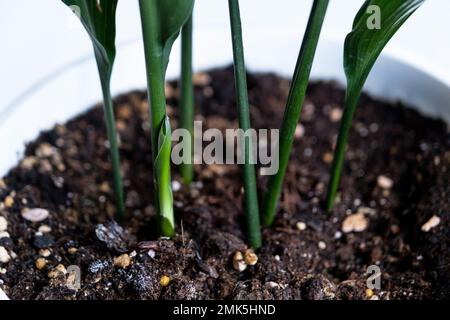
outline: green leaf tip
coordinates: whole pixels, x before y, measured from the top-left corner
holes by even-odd
[[[154,169],[155,171],[155,184],[157,188],[159,212],[160,220],[160,227],[162,235],[167,236],[173,236],[174,232],[173,198],[171,187],[170,160],[171,152],[171,130],[169,118],[166,116],[160,127],[158,137],[158,153],[155,159]]]
[[[144,38],[152,39],[153,44],[151,54],[158,56],[162,56],[163,70],[166,70],[169,60],[171,50],[174,42],[177,38],[181,29],[192,13],[194,5],[194,0],[140,0],[141,16],[149,20],[149,28],[144,28]]]
[[[116,53],[115,41],[116,31],[115,17],[118,0],[62,0],[62,2],[69,6],[76,15],[78,15],[82,23],[89,35],[93,44],[95,53],[99,68],[110,77]]]
[[[389,41],[407,20],[426,0],[367,0],[358,12],[353,23],[353,30],[346,37],[344,48],[344,67],[347,80],[347,87],[344,105],[344,112],[338,137],[332,168],[326,203],[326,209],[329,211],[333,208],[338,188],[345,155],[345,150],[353,116],[363,87],[371,70],[382,51]]]
[[[347,36],[345,40],[344,51],[344,67],[350,92],[358,93],[364,84],[372,68],[382,51],[389,41],[406,21],[426,0],[367,0],[358,12],[353,23],[353,30]]]

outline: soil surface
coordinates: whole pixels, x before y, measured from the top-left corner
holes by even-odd
[[[363,95],[352,128],[338,203],[332,213],[327,214],[323,209],[333,147],[339,125],[344,92],[338,84],[331,82],[311,83],[298,128],[277,217],[273,227],[263,229],[264,245],[257,253],[258,261],[240,272],[233,268],[233,258],[237,251],[246,252],[245,224],[242,209],[242,168],[232,165],[195,166],[196,182],[189,188],[174,182],[174,194],[177,236],[171,240],[158,238],[155,229],[149,125],[146,92],[136,91],[117,97],[115,102],[125,188],[128,219],[118,225],[113,220],[115,209],[108,150],[101,104],[65,124],[58,125],[28,145],[24,159],[0,181],[0,281],[0,286],[12,299],[441,299],[450,297],[450,135],[445,123],[424,117],[399,103],[393,105]],[[203,128],[237,128],[237,115],[232,67],[195,75],[196,120],[203,120]],[[250,74],[248,79],[252,124],[256,128],[279,128],[290,82],[272,74]],[[177,127],[178,85],[170,82],[167,86],[168,108],[173,128]],[[381,278],[380,288],[368,289],[366,281],[375,269],[379,267]],[[261,195],[267,178],[258,177]],[[173,181],[181,181],[177,171],[173,170]]]

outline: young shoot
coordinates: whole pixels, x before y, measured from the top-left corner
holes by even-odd
[[[92,41],[98,68],[103,96],[105,119],[107,134],[110,146],[110,151],[117,208],[117,216],[120,220],[124,217],[125,213],[123,186],[120,167],[120,160],[116,129],[114,112],[110,89],[110,83],[112,71],[116,53],[115,42],[116,27],[115,20],[117,0],[100,0],[96,1],[86,0],[62,0],[80,19]]]
[[[308,23],[296,65],[280,131],[279,151],[280,155],[279,160],[279,169],[277,173],[269,178],[267,190],[264,199],[263,224],[267,226],[272,224],[277,210],[277,206],[280,196],[284,177],[287,167],[292,147],[296,127],[299,120],[306,93],[308,83],[313,62],[319,38],[329,1],[327,0],[314,0]]]
[[[180,166],[180,171],[184,184],[189,185],[193,180],[193,160],[192,162],[193,154],[193,133],[194,97],[192,77],[192,29],[193,27],[192,14],[182,28],[181,37],[181,68],[180,91],[180,127],[189,131],[191,139],[185,143],[185,149],[189,154],[190,159],[189,163],[182,163]]]
[[[425,0],[367,0],[360,9],[355,18],[352,32],[347,35],[344,48],[344,66],[347,79],[347,87],[344,105],[344,110],[336,146],[331,172],[331,177],[328,189],[326,204],[327,210],[331,210],[334,204],[338,188],[344,160],[346,146],[353,117],[362,90],[365,82],[372,68],[383,49],[389,41],[409,17],[422,5]]]
[[[194,4],[194,0],[139,0],[141,17],[147,73],[148,89],[151,118],[151,132],[155,193],[155,205],[158,215],[158,225],[161,236],[172,236],[174,232],[173,200],[171,188],[170,161],[171,134],[170,125],[166,112],[165,81],[165,75],[172,46],[179,34],[182,27],[191,15]]]
[[[238,0],[229,0],[229,10],[231,27],[234,62],[234,67],[236,86],[239,121],[240,128],[245,132],[251,128],[250,123],[249,106],[247,88],[246,74],[242,36],[240,13]],[[242,141],[241,150],[243,150],[244,160],[244,202],[249,242],[253,248],[258,248],[262,245],[260,226],[259,210],[257,192],[255,171],[252,159],[253,152],[252,137],[245,137]]]

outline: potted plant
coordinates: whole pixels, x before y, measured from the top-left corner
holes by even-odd
[[[95,108],[63,125],[43,134],[29,146],[25,158],[1,182],[3,233],[1,245],[7,293],[23,298],[179,298],[183,299],[232,298],[382,299],[401,298],[406,289],[412,298],[444,297],[447,284],[437,281],[443,276],[427,274],[427,265],[438,265],[436,238],[444,240],[447,227],[445,192],[448,175],[447,128],[443,122],[424,117],[415,112],[360,94],[366,79],[384,47],[400,27],[425,1],[367,0],[356,15],[353,27],[345,42],[344,63],[347,79],[346,91],[332,83],[320,82],[307,86],[329,0],[314,1],[291,83],[275,75],[246,73],[239,4],[237,0],[228,0],[233,50],[234,71],[224,68],[192,76],[193,0],[140,0],[140,7],[149,93],[131,93],[111,100],[109,86],[115,55],[115,16],[117,1],[64,0],[65,4],[75,7],[92,41],[102,86],[104,111]],[[181,32],[182,38],[182,66],[180,82],[165,82],[165,75],[172,45]],[[268,159],[280,165],[268,178],[256,173],[268,163],[258,163],[268,145],[277,147]],[[183,137],[179,157],[185,160],[177,172],[173,165],[172,135]],[[280,128],[279,142],[252,135],[251,129]],[[23,264],[32,270],[27,280],[19,280],[14,272]],[[195,131],[194,113],[204,118],[205,133]],[[399,275],[406,260],[411,274],[404,283]],[[34,283],[30,291],[19,290],[22,283]],[[205,164],[195,166],[198,148]],[[225,139],[232,128],[236,134],[231,144]],[[418,196],[424,189],[431,193],[431,198]],[[379,286],[386,278],[389,283],[389,290]],[[359,103],[362,110],[352,121]],[[43,277],[45,285],[38,285],[36,279]],[[408,281],[418,279],[420,284],[415,286]],[[226,162],[219,161],[225,151]],[[417,128],[428,128],[424,134]],[[382,143],[392,138],[392,144]],[[345,151],[350,136],[349,150]]]

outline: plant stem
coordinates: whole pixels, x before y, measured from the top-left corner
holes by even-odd
[[[167,194],[167,188],[160,188],[161,183],[167,185],[170,191],[170,181],[158,182],[158,169],[156,165],[156,159],[159,153],[159,147],[158,138],[166,117],[166,102],[164,86],[165,77],[162,48],[158,42],[158,21],[156,5],[156,1],[140,0],[140,7],[144,45],[146,64],[151,124],[152,155],[153,157],[153,172],[155,188],[155,206],[158,213],[158,225],[160,233],[164,236],[171,236],[174,234],[173,223],[173,203],[172,194]],[[161,174],[160,178],[170,180],[170,175]],[[172,221],[172,228],[165,223],[167,221]],[[170,161],[170,155],[169,158],[165,157],[160,161]],[[165,203],[158,203],[163,200]]]
[[[234,68],[236,83],[237,99],[239,118],[239,122],[241,129],[245,132],[250,129],[250,120],[247,87],[242,36],[241,24],[238,0],[229,0],[229,6],[231,29],[233,46]],[[244,184],[245,212],[247,220],[248,237],[250,244],[253,248],[259,248],[262,242],[261,235],[259,214],[255,170],[251,160],[253,154],[252,147],[252,139],[245,136],[242,140],[244,152]]]
[[[279,154],[279,169],[277,173],[269,178],[267,191],[264,200],[264,210],[263,219],[264,225],[268,226],[272,224],[276,213],[277,207],[281,192],[284,177],[287,167],[292,147],[295,130],[299,120],[306,93],[308,83],[313,62],[320,34],[328,5],[329,0],[315,0],[313,4],[308,23],[296,65],[286,107],[280,131]]]
[[[125,216],[124,194],[123,187],[120,164],[120,157],[117,139],[116,125],[114,111],[110,89],[110,74],[102,72],[99,66],[100,77],[103,97],[105,120],[110,149],[110,154],[112,166],[113,179],[115,195],[116,197],[117,213],[116,213],[118,220],[122,220]]]
[[[332,165],[330,183],[329,181],[326,203],[326,210],[330,212],[334,205],[337,192],[338,189],[344,161],[346,147],[354,113],[356,109],[359,98],[359,96],[350,96],[347,91],[344,104],[345,107],[340,127],[336,146]]]
[[[185,150],[189,150],[190,154],[190,163],[184,163],[180,165],[180,170],[184,183],[188,185],[193,181],[193,162],[192,158],[193,154],[193,126],[194,104],[194,96],[192,78],[192,28],[193,23],[191,15],[183,27],[181,35],[181,73],[180,90],[181,94],[180,99],[180,127],[189,131],[191,139],[188,142],[182,141],[187,144]]]

